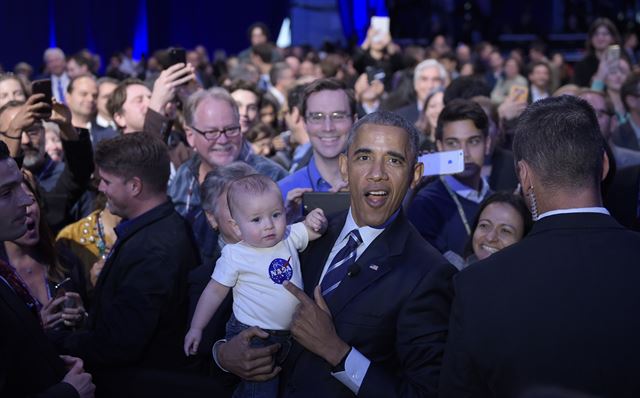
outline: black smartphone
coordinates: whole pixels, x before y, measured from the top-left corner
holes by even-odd
[[[303,194],[302,202],[303,206],[303,211],[305,215],[316,208],[321,208],[327,218],[347,210],[350,205],[350,192],[307,192]]]
[[[53,297],[56,298],[63,296],[66,292],[71,291],[72,291],[73,283],[71,279],[72,278],[67,277],[59,283],[54,286],[54,292]]]
[[[40,80],[36,80],[32,82],[31,88],[32,94],[43,94],[44,98],[38,102],[43,102],[49,104],[49,110],[42,113],[46,119],[51,116],[52,98],[53,97],[51,79],[42,79]]]
[[[183,48],[170,48],[169,51],[169,63],[168,67],[175,65],[175,64],[182,63],[186,65],[186,50]]]

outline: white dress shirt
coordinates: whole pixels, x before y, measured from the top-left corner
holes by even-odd
[[[609,211],[603,207],[588,207],[584,208],[576,208],[562,209],[554,210],[543,213],[539,215],[537,221],[541,220],[543,218],[561,214],[587,213],[597,213],[601,214],[610,215]]]

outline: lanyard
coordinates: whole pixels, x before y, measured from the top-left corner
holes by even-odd
[[[461,219],[463,223],[468,236],[471,236],[471,231],[466,215],[462,206],[456,194],[452,190],[448,184],[441,175],[440,179],[449,194],[455,203],[459,214]]]

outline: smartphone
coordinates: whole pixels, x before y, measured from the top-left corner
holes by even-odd
[[[369,84],[371,84],[374,80],[383,81],[384,81],[386,75],[385,71],[381,68],[377,68],[372,66],[367,66],[366,69],[367,76]]]
[[[390,30],[390,18],[382,16],[372,16],[370,24],[373,28],[377,30],[377,34],[371,39],[375,42],[378,42],[384,39],[385,35],[389,34]]]
[[[41,112],[45,118],[51,117],[52,97],[53,97],[51,79],[42,79],[33,81],[31,87],[32,94],[44,94],[44,98],[37,102],[41,102],[48,103],[49,107],[48,111]]]
[[[619,45],[609,45],[607,51],[607,60],[612,61],[619,60],[620,56],[621,50]]]
[[[68,277],[64,279],[59,283],[54,286],[54,292],[53,297],[56,298],[64,296],[67,291],[72,291],[73,284],[72,279]]]
[[[438,152],[421,155],[418,160],[423,163],[424,167],[423,176],[429,176],[448,175],[460,173],[464,170],[464,154],[463,150]]]
[[[186,65],[186,52],[184,48],[170,48],[169,51],[169,63],[168,67],[172,66],[179,63],[182,63]]]
[[[526,103],[528,100],[529,91],[528,87],[519,85],[512,85],[509,92],[509,97],[513,99],[515,101],[521,103]]]
[[[350,192],[305,192],[302,197],[303,211],[304,215],[306,215],[313,210],[317,208],[321,208],[327,218],[347,210],[350,206]]]

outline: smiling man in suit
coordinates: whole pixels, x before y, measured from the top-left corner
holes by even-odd
[[[252,336],[265,337],[264,331],[254,328],[219,346],[216,352],[220,366],[244,378],[267,379],[282,369],[280,395],[287,397],[348,397],[353,396],[416,397],[435,396],[447,327],[451,299],[450,280],[455,271],[417,232],[402,213],[401,204],[407,190],[421,178],[423,166],[417,162],[418,131],[400,116],[387,112],[374,112],[355,123],[348,137],[348,152],[340,157],[341,174],[350,185],[351,205],[349,212],[333,219],[327,233],[301,254],[305,292],[290,284],[284,286],[301,301],[290,326],[295,341],[282,368],[274,366],[271,356],[274,349],[249,349],[247,343]]]

